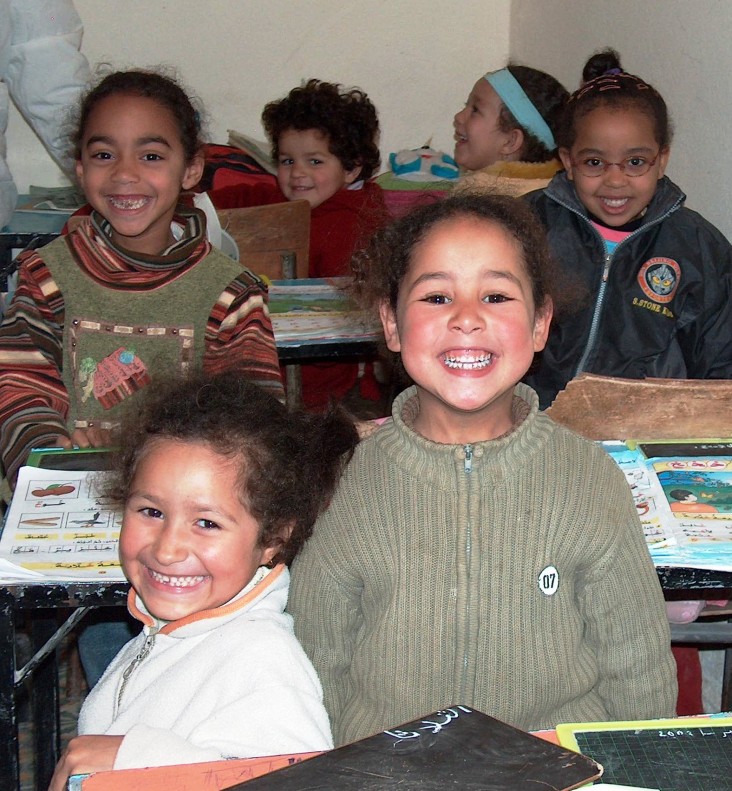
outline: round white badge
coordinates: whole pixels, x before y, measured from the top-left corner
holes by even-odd
[[[557,569],[553,565],[549,565],[542,570],[538,577],[538,584],[541,592],[548,596],[554,595],[558,589],[559,581],[559,575]]]

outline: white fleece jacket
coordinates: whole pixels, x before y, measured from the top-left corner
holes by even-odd
[[[293,633],[292,618],[284,612],[289,586],[289,570],[280,565],[249,591],[244,591],[224,606],[166,624],[160,629],[133,590],[127,603],[131,613],[145,624],[142,633],[123,648],[86,699],[79,717],[79,734],[125,735],[113,766],[118,769],[209,761],[223,759],[326,750],[333,746],[328,717],[322,703],[322,688],[313,668]],[[125,683],[122,676],[143,653]]]

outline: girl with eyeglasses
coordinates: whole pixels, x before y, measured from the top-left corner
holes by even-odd
[[[583,71],[583,86],[570,97],[556,136],[564,168],[545,189],[526,196],[547,229],[551,249],[567,275],[575,280],[577,296],[573,306],[555,319],[544,353],[526,381],[539,392],[541,408],[546,408],[571,379],[582,372],[629,378],[732,378],[732,246],[714,226],[684,205],[685,194],[664,175],[673,130],[662,96],[644,80],[622,70],[617,52],[609,49],[591,56]]]

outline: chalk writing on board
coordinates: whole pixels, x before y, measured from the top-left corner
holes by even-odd
[[[705,737],[732,738],[732,729],[721,731],[710,729],[707,730],[702,727],[695,730],[682,729],[672,730],[660,730],[659,733],[660,738],[693,738],[696,736]]]
[[[395,729],[384,731],[385,734],[391,736],[400,741],[419,738],[425,732],[433,735],[438,733],[451,722],[459,717],[461,713],[473,713],[471,709],[463,706],[458,706],[453,708],[438,711],[428,719],[421,720],[418,729],[412,730]]]

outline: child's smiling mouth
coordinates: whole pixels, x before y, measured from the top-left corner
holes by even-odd
[[[136,210],[142,208],[149,202],[149,198],[145,196],[124,196],[108,195],[107,200],[115,209],[122,210]]]
[[[174,576],[161,574],[148,567],[148,572],[151,578],[157,583],[173,587],[180,588],[192,587],[198,585],[206,579],[206,575],[188,576]]]
[[[447,352],[440,356],[448,368],[460,370],[480,370],[490,365],[493,359],[493,354],[485,351],[462,350],[460,351]]]

